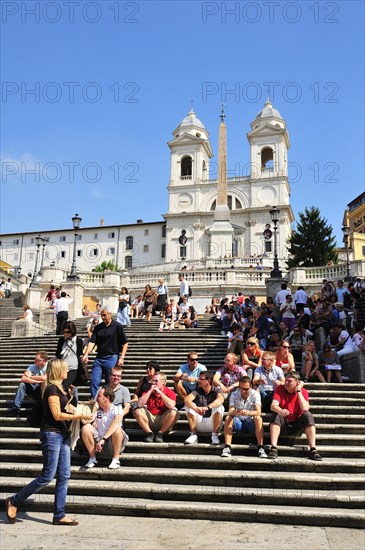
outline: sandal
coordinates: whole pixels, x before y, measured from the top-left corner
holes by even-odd
[[[9,523],[11,524],[15,524],[16,520],[16,516],[17,508],[11,504],[11,497],[9,497],[5,499],[5,509],[7,518]],[[10,507],[14,508],[15,510],[15,515],[10,515]]]
[[[53,525],[72,526],[78,526],[79,524],[79,522],[75,520],[72,520],[67,518],[63,518],[59,520],[55,519],[53,519]]]
[[[309,453],[309,459],[316,461],[321,461],[323,460],[321,456],[316,449],[311,449]]]

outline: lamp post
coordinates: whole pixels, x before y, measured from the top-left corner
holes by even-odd
[[[270,274],[271,278],[280,278],[282,277],[282,273],[279,269],[278,255],[277,250],[277,224],[279,219],[280,211],[276,207],[272,207],[274,208],[270,210],[270,214],[274,227],[274,267]]]
[[[73,257],[71,267],[71,271],[67,278],[68,281],[77,281],[81,278],[77,275],[76,266],[76,248],[78,232],[82,219],[78,214],[74,214],[76,215],[72,218],[74,233],[74,238]]]
[[[35,238],[36,248],[36,257],[34,270],[32,280],[30,284],[30,288],[35,288],[39,287],[39,284],[37,280],[38,272],[37,270],[38,266],[38,261],[39,257],[40,247],[42,245],[44,238],[40,235],[39,235]]]
[[[49,237],[43,237],[42,248],[41,260],[39,269],[38,274],[38,276],[42,276],[42,270],[44,261],[45,249],[46,245],[49,241]]]
[[[342,228],[342,229],[344,236],[343,240],[345,245],[346,253],[346,276],[344,279],[345,282],[349,282],[352,281],[352,277],[350,275],[350,271],[349,250],[349,240],[350,230],[349,226],[345,225]]]

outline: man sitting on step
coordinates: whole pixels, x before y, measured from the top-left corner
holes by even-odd
[[[313,416],[309,411],[310,406],[309,404],[308,391],[304,388],[304,384],[300,379],[299,373],[292,371],[285,376],[285,385],[276,386],[274,393],[271,408],[271,410],[274,414],[271,420],[270,427],[270,433],[271,447],[267,456],[271,459],[275,459],[278,457],[277,446],[278,439],[281,433],[294,436],[305,432],[310,449],[309,454],[309,458],[315,461],[321,461],[322,458],[316,449],[316,433],[315,424]]]
[[[138,402],[138,407],[133,413],[139,425],[146,434],[144,441],[147,443],[157,442],[162,444],[164,435],[170,430],[179,418],[179,414],[176,408],[176,395],[174,391],[166,387],[166,376],[162,371],[155,373],[151,381],[151,388],[143,393]]]
[[[189,393],[196,389],[197,383],[199,377],[202,372],[207,371],[206,367],[198,362],[198,354],[194,351],[190,351],[187,356],[187,362],[180,366],[175,376],[173,377],[175,390],[176,392],[182,400],[186,400],[185,399]]]
[[[219,445],[220,441],[218,436],[218,432],[221,426],[224,412],[224,398],[220,388],[213,387],[212,384],[214,374],[210,371],[203,371],[199,376],[196,390],[194,390],[185,398],[185,408],[187,413],[187,417],[191,434],[185,441],[186,444],[192,444],[198,442],[197,432],[211,433],[211,441],[213,445]]]
[[[259,392],[253,389],[251,380],[249,376],[242,376],[239,380],[238,388],[230,396],[228,413],[225,420],[224,430],[225,446],[221,455],[223,457],[231,457],[231,447],[233,432],[238,434],[243,433],[255,433],[258,446],[258,456],[261,458],[267,458],[263,445],[263,439],[264,435],[263,424],[261,414],[261,398]]]
[[[96,453],[101,453],[104,449],[108,454],[112,454],[113,458],[108,468],[117,470],[120,466],[119,457],[124,448],[122,424],[123,416],[123,407],[120,405],[114,405],[115,395],[114,391],[109,388],[100,387],[96,397],[96,401],[99,407],[90,422],[83,426],[81,435],[90,457],[85,466],[88,469],[95,467],[98,462],[96,457]]]
[[[13,402],[11,410],[12,415],[18,416],[23,401],[26,395],[35,400],[40,391],[41,384],[46,381],[46,374],[48,355],[46,351],[38,351],[35,357],[34,364],[29,365],[27,369],[22,375],[20,384]]]

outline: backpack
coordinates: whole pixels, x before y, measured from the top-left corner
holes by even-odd
[[[190,285],[189,284],[188,291],[189,297],[193,296],[192,295],[192,290]]]

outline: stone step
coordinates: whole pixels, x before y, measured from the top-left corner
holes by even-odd
[[[81,508],[84,514],[102,515],[164,517],[179,519],[180,518],[189,518],[222,521],[257,522],[261,523],[292,524],[331,527],[337,527],[344,524],[348,528],[364,528],[364,511],[350,510],[345,507],[337,508],[271,505],[270,507],[265,504],[247,504],[237,503],[234,507],[229,503],[210,503],[208,507],[206,502],[193,502],[182,500],[159,500],[132,498],[134,499],[109,497],[90,498],[75,495],[67,504],[67,510],[70,515],[79,513]],[[42,493],[35,496],[32,502],[28,501],[20,510],[24,509],[32,511],[52,512],[54,504],[54,496]]]
[[[176,464],[163,468],[159,467],[142,470],[138,467],[132,467],[124,465],[122,456],[121,461],[121,469],[111,473],[106,467],[95,467],[92,472],[85,470],[84,466],[72,466],[72,479],[97,480],[111,478],[116,481],[125,481],[139,483],[145,482],[191,485],[199,484],[203,486],[212,486],[221,485],[225,487],[265,487],[283,489],[308,489],[308,483],[311,489],[336,491],[345,489],[363,491],[365,487],[365,474],[349,474],[343,475],[339,474],[316,472],[297,472],[294,478],[292,472],[280,471],[271,472],[267,471],[233,470],[227,471],[223,468],[219,469],[200,469],[188,470],[181,468]],[[33,477],[38,476],[42,468],[41,464],[33,463],[16,465],[2,462],[0,466],[0,472],[1,476],[7,475]],[[108,465],[109,460],[103,462]]]
[[[188,445],[183,445],[183,438],[180,443],[173,441],[173,434],[166,436],[164,444],[152,444],[144,443],[142,434],[140,432],[136,435],[131,432],[132,442],[128,442],[128,447],[133,444],[133,449],[136,449],[142,453],[151,454],[158,457],[162,454],[166,454],[175,453],[184,455],[193,453],[198,456],[203,455],[209,455],[220,456],[224,444],[218,447],[202,442],[194,446]],[[364,448],[359,446],[345,446],[333,444],[325,444],[319,443],[316,448],[324,458],[349,459],[364,460]],[[17,461],[21,459],[25,462],[29,461],[42,462],[40,451],[32,449],[3,449],[0,454],[0,461],[12,460]],[[308,447],[303,439],[303,444],[290,445],[286,442],[280,440],[278,448],[280,462],[283,458],[292,457],[302,460],[303,458],[308,462]],[[257,445],[247,443],[234,446],[234,453],[240,456],[257,456]]]
[[[329,508],[346,508],[354,510],[362,510],[365,504],[365,498],[356,491],[341,489],[334,491],[326,489],[322,490],[265,488],[245,487],[231,487],[216,485],[191,484],[182,486],[177,484],[142,482],[134,483],[127,480],[110,480],[110,476],[106,476],[102,479],[98,479],[98,483],[81,481],[73,475],[68,486],[68,493],[70,497],[82,495],[86,497],[113,497],[117,500],[122,499],[144,499],[165,500],[167,493],[171,500],[187,500],[191,502],[226,503],[239,504],[243,501],[247,504],[262,504],[263,500],[267,505],[299,506],[308,507],[316,506],[319,502]],[[14,478],[0,477],[2,491],[11,494],[16,492],[30,481],[29,477],[18,477]],[[41,494],[52,494],[54,489],[51,484]]]

